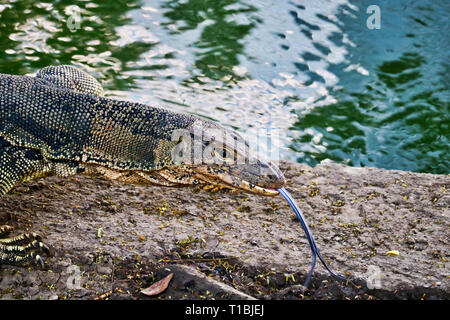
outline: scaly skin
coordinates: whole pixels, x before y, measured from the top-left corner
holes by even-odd
[[[179,113],[146,105],[103,97],[103,88],[92,76],[72,66],[50,66],[39,71],[35,77],[0,74],[0,197],[16,185],[24,181],[53,174],[65,177],[77,174],[100,175],[125,182],[151,185],[174,186],[195,185],[202,182],[210,183],[218,186],[272,196],[278,194],[276,189],[285,185],[285,180],[278,168],[268,161],[262,161],[250,155],[248,145],[237,133],[214,122],[191,115]],[[0,240],[0,263],[21,264],[34,259],[42,265],[42,260],[34,249],[46,250],[46,246],[41,243],[36,235],[24,235]],[[15,242],[29,242],[22,246],[16,246]]]

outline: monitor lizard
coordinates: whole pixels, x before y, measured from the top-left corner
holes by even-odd
[[[21,182],[51,175],[66,177],[77,174],[98,175],[128,183],[167,186],[189,186],[205,183],[270,196],[280,194],[277,190],[285,185],[286,181],[283,175],[273,162],[261,159],[252,153],[247,142],[237,132],[212,121],[198,116],[103,96],[103,86],[93,77],[73,65],[47,66],[38,71],[36,76],[24,76],[0,74],[0,198]],[[0,226],[0,264],[21,265],[33,260],[43,267],[44,263],[40,254],[49,250],[38,234],[25,233],[6,239],[6,235],[13,229],[9,226]]]

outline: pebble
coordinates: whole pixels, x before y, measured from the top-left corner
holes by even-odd
[[[112,273],[112,269],[109,267],[102,266],[98,266],[97,269],[97,273],[102,274],[110,274]]]

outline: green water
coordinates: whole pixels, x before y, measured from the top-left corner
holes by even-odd
[[[109,95],[200,115],[220,122],[250,137],[254,130],[269,129],[277,133],[276,145],[280,157],[313,165],[329,161],[354,165],[437,173],[449,173],[449,74],[449,1],[412,1],[408,0],[364,1],[276,1],[197,0],[167,1],[0,1],[0,73],[31,74],[45,66],[53,64],[72,64],[82,66],[100,80]],[[370,15],[365,11],[371,4],[378,4],[381,14],[380,29],[368,29],[366,22]]]

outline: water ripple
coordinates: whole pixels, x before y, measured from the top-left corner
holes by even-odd
[[[74,64],[82,67],[99,79],[109,95],[200,115],[218,121],[239,131],[253,140],[256,129],[276,132],[280,157],[314,165],[328,160],[356,165],[442,173],[448,173],[449,153],[448,148],[449,54],[448,21],[446,13],[450,8],[446,2],[423,1],[419,4],[404,0],[379,2],[382,18],[381,30],[370,30],[366,27],[368,0],[308,1],[259,1],[236,0],[212,1],[181,0],[107,1],[91,0],[71,4],[41,1],[36,3],[23,0],[0,5],[0,73],[29,74],[49,64]],[[68,22],[76,16],[80,17],[79,26]]]

